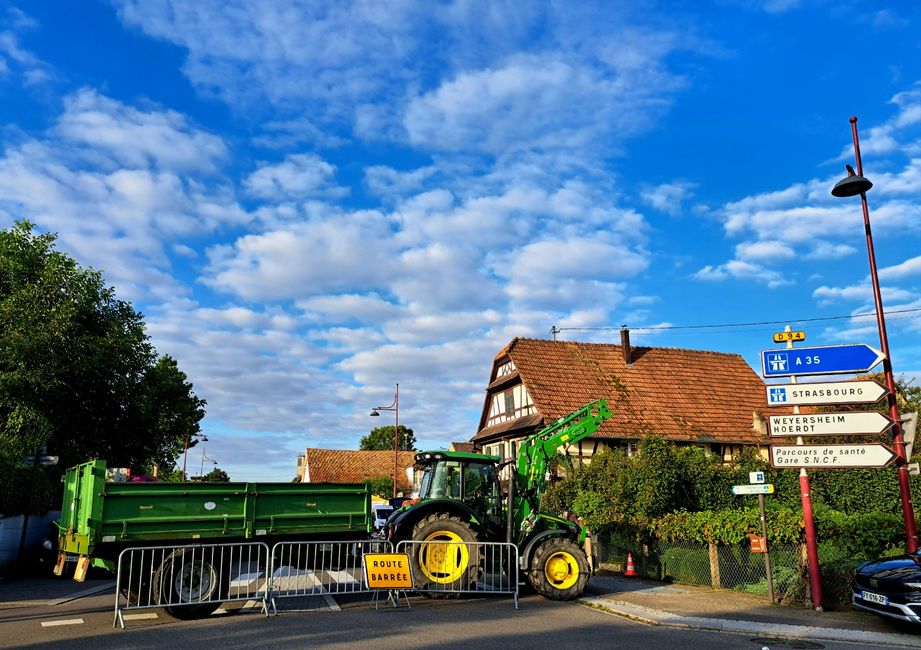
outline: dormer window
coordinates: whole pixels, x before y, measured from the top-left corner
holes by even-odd
[[[516,370],[514,363],[509,359],[499,365],[496,371],[496,377],[497,379],[505,375],[508,375]]]
[[[503,391],[492,394],[489,414],[486,426],[494,425],[535,413],[536,409],[527,390],[523,384],[518,384]]]

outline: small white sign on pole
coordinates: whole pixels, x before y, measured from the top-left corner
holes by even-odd
[[[759,471],[757,472],[749,472],[749,480],[751,484],[764,484],[765,480],[764,472]]]

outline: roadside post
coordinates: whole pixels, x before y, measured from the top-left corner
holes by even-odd
[[[750,539],[753,552],[764,553],[764,558],[769,602],[773,603],[774,599],[771,564],[767,539],[766,520],[764,500],[764,494],[774,494],[774,484],[764,484],[764,472],[749,472],[750,485],[738,485],[731,487],[734,495],[748,495],[755,494],[758,498],[760,516],[761,534],[760,541],[756,549],[755,539]]]
[[[880,344],[884,358],[883,369],[886,384],[889,394],[887,398],[890,416],[893,422],[892,432],[893,446],[898,457],[897,464],[897,473],[903,517],[907,552],[914,553],[918,548],[918,535],[914,514],[906,449],[896,395],[896,390],[887,333],[878,272],[870,222],[866,192],[872,188],[872,183],[864,177],[860,150],[856,115],[849,118],[857,171],[847,165],[848,176],[837,183],[831,191],[832,195],[839,198],[860,197],[868,258]]]
[[[810,591],[813,609],[819,612],[824,612],[821,580],[817,548],[817,543],[809,477],[805,468],[800,468],[799,480],[804,521],[804,529],[806,541],[807,563],[809,570]],[[786,342],[786,350],[793,350],[794,341],[804,341],[806,337],[805,331],[793,331],[790,325],[786,325],[783,332],[774,334],[773,338],[775,342]],[[769,351],[763,351],[762,356],[762,364],[765,370],[771,364],[775,373],[790,369],[786,367],[780,362],[789,361],[789,357],[780,358],[777,354],[768,358]],[[771,387],[768,387],[768,404],[773,405],[780,396],[771,393]],[[811,367],[822,365],[814,363],[816,358],[822,359],[816,355],[808,355],[806,362]],[[793,405],[793,416],[800,416],[799,405]],[[804,445],[802,436],[796,436],[796,446]],[[797,385],[797,375],[790,376],[791,385]],[[804,363],[803,357],[798,356],[794,362]]]

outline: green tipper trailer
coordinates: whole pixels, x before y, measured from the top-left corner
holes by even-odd
[[[227,483],[107,482],[105,461],[97,460],[69,468],[63,478],[64,494],[59,531],[59,556],[56,572],[60,575],[68,555],[79,555],[76,578],[82,579],[89,564],[115,571],[120,550],[133,546],[261,541],[271,545],[278,541],[367,539],[373,530],[370,490],[366,484],[306,483]]]

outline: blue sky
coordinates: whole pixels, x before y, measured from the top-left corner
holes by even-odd
[[[514,336],[549,338],[552,326],[567,340],[619,342],[618,326],[628,324],[635,344],[735,352],[758,368],[759,353],[783,325],[707,328],[682,327],[782,321],[808,332],[808,344],[878,343],[873,308],[859,200],[833,199],[829,190],[854,160],[848,117],[858,115],[865,174],[876,184],[868,196],[895,373],[921,378],[921,5],[915,2],[728,0],[708,2],[322,2],[219,1],[0,2],[0,228],[22,217],[60,235],[59,247],[97,270],[143,313],[157,350],[175,357],[208,404],[206,453],[236,480],[290,480],[303,447],[357,448],[359,437],[389,418],[369,419],[370,407],[389,404],[400,382],[400,417],[424,447],[441,447],[474,434],[493,357]],[[192,470],[201,459],[200,448],[189,454]]]

